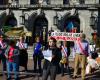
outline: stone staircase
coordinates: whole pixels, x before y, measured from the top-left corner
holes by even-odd
[[[28,59],[33,59],[33,46],[29,46],[27,52],[28,50]],[[69,60],[71,61],[75,60],[73,58],[72,52],[69,57]]]
[[[28,51],[27,49],[28,55],[28,59],[33,59],[33,46],[28,46]]]

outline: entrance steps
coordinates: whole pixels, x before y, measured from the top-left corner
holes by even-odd
[[[33,59],[33,46],[29,46],[27,51],[28,53],[28,59]],[[69,59],[71,61],[75,60],[73,59],[73,55],[71,54],[70,54]]]

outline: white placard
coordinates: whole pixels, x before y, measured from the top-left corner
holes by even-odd
[[[49,50],[46,50],[42,51],[44,58],[45,59],[46,59],[51,62],[52,58],[52,51],[48,49]]]

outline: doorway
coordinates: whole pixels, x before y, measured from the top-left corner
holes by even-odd
[[[33,31],[32,30],[33,34],[33,44],[35,42],[35,38],[38,37],[40,37],[41,41],[43,45],[46,45],[48,36],[48,22],[44,15],[39,15],[41,16],[37,16],[34,22]]]

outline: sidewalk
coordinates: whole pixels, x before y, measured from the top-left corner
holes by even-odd
[[[18,76],[20,77],[20,80],[42,80],[41,77],[38,76],[38,74],[33,73],[33,60],[32,59],[29,59],[29,61],[28,61],[28,73],[29,75],[24,74],[23,75],[22,74]],[[86,76],[88,80],[100,80],[100,71],[98,70],[96,72],[89,76]],[[79,75],[79,78],[76,79],[72,79],[68,77],[68,75],[66,74],[63,77],[61,77],[61,74],[57,74],[57,77],[56,80],[81,80],[81,76]],[[71,61],[69,66],[70,66],[71,72],[73,74],[73,67],[74,67],[74,62],[72,61]],[[0,80],[6,80],[6,76],[3,77],[3,76],[0,76]],[[24,69],[23,67],[20,67],[20,72]],[[0,72],[2,70],[1,64],[0,64]],[[48,80],[50,80],[49,78]],[[11,79],[14,80],[14,79]],[[79,71],[80,72],[80,71]],[[24,72],[23,73],[24,73]],[[1,73],[0,73],[1,74]],[[80,73],[79,74],[80,74]]]

